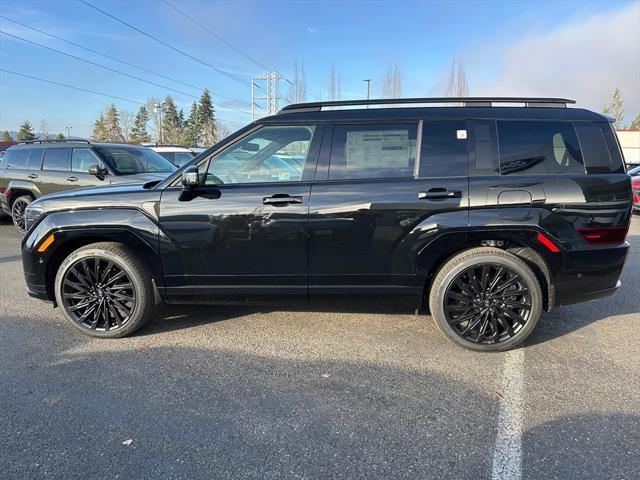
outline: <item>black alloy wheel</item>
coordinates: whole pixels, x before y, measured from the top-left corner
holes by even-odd
[[[440,268],[431,285],[429,293],[429,308],[434,321],[443,334],[455,343],[469,349],[479,351],[502,351],[511,349],[527,338],[536,327],[543,305],[543,296],[540,282],[531,267],[521,258],[507,251],[491,247],[475,247],[461,252],[451,258]]]
[[[13,203],[11,211],[13,222],[17,229],[22,232],[26,232],[26,225],[25,212],[26,208],[31,202],[31,197],[23,196],[16,199]]]
[[[107,332],[123,328],[130,320],[135,309],[137,301],[137,293],[134,284],[125,269],[112,259],[99,256],[92,256],[83,258],[75,262],[66,270],[62,279],[61,294],[64,309],[71,318],[78,326],[89,330]]]
[[[469,267],[458,274],[445,292],[444,309],[447,321],[453,330],[466,341],[480,344],[484,343],[493,344],[513,338],[526,324],[531,314],[531,293],[525,280],[517,273],[505,266],[494,264],[483,264]]]

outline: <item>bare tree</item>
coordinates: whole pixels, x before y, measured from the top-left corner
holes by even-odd
[[[306,101],[306,80],[304,68],[303,64],[296,61],[294,65],[293,81],[289,88],[289,94],[286,100],[290,103],[298,103]]]
[[[328,94],[329,100],[339,100],[342,98],[341,89],[341,83],[339,74],[336,71],[335,66],[332,66],[329,82],[328,90]]]
[[[49,140],[50,138],[49,130],[48,126],[48,122],[46,119],[42,119],[40,123],[40,131],[42,135],[45,140]]]
[[[399,68],[397,64],[392,65],[394,66],[389,66],[383,82],[383,96],[386,98],[400,98],[402,95],[402,76]]]
[[[126,111],[120,111],[120,123],[123,136],[125,142],[131,142],[131,132],[133,127],[133,123],[135,116],[132,112]]]
[[[458,63],[454,60],[452,63],[449,77],[446,88],[446,96],[451,97],[464,97],[469,95],[469,89],[464,65],[462,63]]]

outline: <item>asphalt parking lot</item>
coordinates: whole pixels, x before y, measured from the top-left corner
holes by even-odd
[[[545,315],[523,348],[510,353],[480,354],[460,349],[445,339],[427,316],[415,316],[399,306],[342,312],[338,304],[308,311],[262,309],[254,307],[171,307],[132,338],[110,341],[90,339],[66,325],[59,311],[26,296],[21,267],[19,234],[5,218],[0,223],[0,478],[185,478],[308,478],[381,479],[452,478],[602,478],[631,479],[640,476],[640,217],[635,216],[628,239],[633,248],[624,271],[622,288],[612,297],[586,304],[563,307]]]

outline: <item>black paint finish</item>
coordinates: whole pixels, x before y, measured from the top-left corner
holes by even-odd
[[[497,173],[496,133],[490,128],[495,118],[603,123],[606,118],[581,109],[458,107],[354,110],[293,113],[268,118],[249,126],[199,156],[196,163],[202,166],[222,148],[262,125],[314,123],[325,127],[316,153],[309,159],[302,182],[213,185],[201,186],[188,193],[179,186],[180,170],[155,186],[132,185],[78,190],[43,197],[32,204],[46,210],[23,241],[23,264],[30,294],[52,301],[51,284],[58,262],[73,248],[92,241],[113,240],[131,245],[150,265],[159,294],[167,302],[210,302],[285,298],[314,302],[324,295],[387,294],[413,296],[418,303],[440,265],[457,252],[480,245],[497,245],[526,258],[546,287],[546,308],[604,296],[615,290],[629,248],[625,243],[598,245],[590,243],[577,230],[598,227],[628,228],[631,212],[631,180],[624,172],[502,176]],[[468,167],[464,168],[464,149],[458,151],[453,168],[424,169],[430,159],[421,158],[414,177],[402,178],[329,180],[333,123],[389,122],[424,124],[426,136],[440,120],[467,130]],[[43,253],[36,253],[37,246],[53,232],[56,241]],[[560,251],[553,252],[536,238],[542,232]],[[286,197],[296,201],[274,204],[265,199]],[[423,138],[423,151],[431,148]]]

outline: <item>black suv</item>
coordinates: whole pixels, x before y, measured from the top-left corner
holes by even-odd
[[[149,149],[138,145],[124,144],[91,143],[85,140],[47,140],[22,142],[8,149],[0,166],[0,205],[4,211],[12,216],[15,226],[21,231],[25,231],[25,221],[24,214],[26,206],[41,195],[81,187],[89,187],[132,182],[143,183],[154,180],[161,180],[176,169],[174,165]]]
[[[23,262],[29,294],[60,306],[69,322],[81,331],[97,337],[122,337],[142,326],[158,303],[205,303],[271,299],[314,303],[324,296],[405,297],[419,309],[429,311],[444,334],[459,345],[477,350],[507,350],[524,340],[536,326],[541,310],[611,295],[617,289],[628,249],[626,238],[632,210],[631,184],[609,118],[583,109],[565,108],[570,99],[475,98],[324,102],[291,105],[238,131],[159,183],[142,186],[118,186],[49,195],[29,205],[26,215],[29,230],[23,242]],[[493,106],[503,102],[522,102],[524,106]],[[423,106],[390,108],[392,103]],[[386,108],[361,108],[375,103]]]

